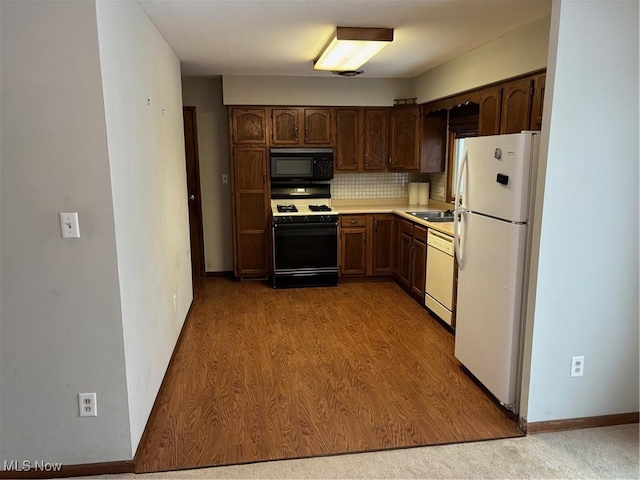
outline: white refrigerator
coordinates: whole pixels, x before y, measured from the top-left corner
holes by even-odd
[[[532,215],[535,174],[537,163],[539,136],[537,131],[515,134],[467,138],[461,164],[457,167],[456,192],[456,212],[454,224],[456,257],[458,264],[458,279],[455,348],[455,356],[502,404],[516,412],[518,405],[520,337],[524,322],[523,302]]]

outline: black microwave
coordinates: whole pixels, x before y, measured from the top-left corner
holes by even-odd
[[[270,172],[272,181],[291,181],[295,180],[314,181],[324,181],[333,179],[333,148],[270,148]]]

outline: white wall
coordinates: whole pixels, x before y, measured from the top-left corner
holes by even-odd
[[[306,105],[351,106],[393,106],[393,99],[413,97],[413,81],[409,79],[380,79],[329,77],[294,77],[272,76],[234,76],[224,75],[223,79],[224,105],[287,105],[302,106]]]
[[[550,17],[546,17],[523,27],[428,71],[414,79],[414,94],[418,99],[418,103],[423,103],[512,77],[538,70],[547,67],[547,59]]]
[[[140,439],[192,299],[190,250],[180,72],[179,61],[137,2],[97,1],[98,32],[103,84],[117,251],[117,263],[120,282],[131,429],[131,447],[134,452]],[[176,308],[174,312],[174,294],[176,298]]]
[[[540,241],[528,400],[525,409],[528,422],[535,422],[633,412],[638,412],[639,367],[638,252],[638,161],[639,155],[638,84],[638,32],[639,18],[637,1],[599,1],[581,2],[556,0],[554,4],[547,81],[547,93],[542,135],[541,161],[546,167]],[[569,378],[571,356],[585,355],[584,378]]]
[[[231,194],[230,183],[222,184],[222,174],[228,174],[230,179],[230,164],[227,108],[222,103],[222,78],[191,77],[182,79],[182,96],[184,105],[196,107],[203,225],[205,265],[206,272],[233,271],[233,245],[231,211]]]
[[[0,325],[1,367],[0,375],[2,424],[0,460],[46,460],[73,464],[132,459],[129,427],[123,342],[110,179],[94,3],[86,2],[49,1],[45,2],[2,1],[0,34],[1,160],[0,290],[2,298]],[[65,240],[61,239],[58,212],[79,211],[81,239]],[[77,393],[97,392],[99,417],[92,418],[78,417]]]

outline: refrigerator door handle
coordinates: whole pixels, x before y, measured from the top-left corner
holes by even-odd
[[[458,172],[457,173],[455,196],[454,223],[454,251],[459,270],[463,268],[460,230],[461,216],[467,212],[466,208],[462,207],[461,202],[462,193],[461,192],[461,186],[463,175],[466,170],[466,166],[468,161],[468,148],[465,148],[462,161]]]

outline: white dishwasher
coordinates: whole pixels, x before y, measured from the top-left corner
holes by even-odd
[[[453,298],[454,296],[454,276],[455,272],[454,257],[454,247],[453,238],[447,235],[429,228],[427,238],[427,253],[426,272],[425,305],[449,325],[452,325]]]

